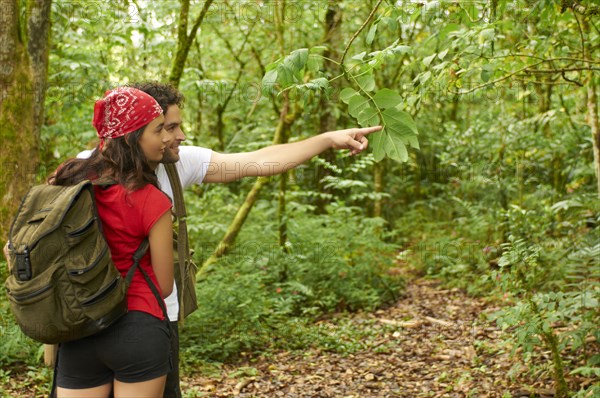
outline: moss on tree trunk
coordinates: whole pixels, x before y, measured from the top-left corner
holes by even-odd
[[[0,217],[2,228],[0,234],[3,241],[7,238],[10,221],[19,204],[21,199],[35,181],[39,163],[39,148],[40,132],[43,121],[43,110],[48,60],[48,41],[50,26],[50,12],[51,0],[28,0],[25,13],[21,8],[19,1],[3,1],[3,8],[0,14],[0,46],[3,50],[0,54],[0,123],[2,127],[0,133],[1,140],[0,145],[0,196],[1,200]]]

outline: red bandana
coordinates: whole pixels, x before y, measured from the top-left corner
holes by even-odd
[[[103,148],[105,138],[115,138],[123,136],[140,128],[148,124],[157,117],[163,113],[159,105],[155,99],[144,92],[134,88],[128,87],[120,87],[106,92],[104,98],[96,101],[94,109],[94,116],[92,124],[96,128],[98,136],[101,141],[100,148]]]

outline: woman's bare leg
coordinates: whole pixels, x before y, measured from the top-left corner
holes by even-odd
[[[109,397],[112,386],[110,383],[104,385],[92,388],[82,389],[69,389],[57,387],[57,398],[104,398]]]
[[[162,398],[166,379],[166,375],[148,381],[136,383],[125,383],[114,380],[114,398]]]

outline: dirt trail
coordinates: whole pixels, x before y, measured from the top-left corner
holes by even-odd
[[[500,343],[500,330],[480,317],[481,313],[495,311],[481,300],[469,297],[459,290],[442,289],[433,281],[417,280],[409,283],[405,295],[393,306],[375,313],[354,315],[352,324],[358,327],[375,328],[375,339],[369,342],[368,347],[351,355],[344,355],[316,350],[295,354],[285,352],[248,364],[223,367],[220,375],[213,377],[196,377],[184,379],[183,384],[187,397],[346,397],[410,397],[529,397],[522,384],[510,379],[507,374],[514,362]],[[537,397],[553,397],[550,380],[534,381],[528,380],[527,384],[536,388]],[[249,374],[243,369],[251,369],[254,374]]]

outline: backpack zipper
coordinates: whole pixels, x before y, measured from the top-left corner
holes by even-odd
[[[121,278],[119,275],[118,277],[114,279],[111,283],[104,288],[95,295],[81,302],[82,307],[83,306],[87,306],[92,305],[101,300],[111,292],[117,286],[119,281]]]
[[[48,285],[44,287],[37,290],[33,292],[21,295],[16,295],[9,291],[6,292],[16,301],[24,301],[42,294],[43,293],[52,288],[52,285]]]
[[[95,267],[105,256],[105,254],[108,250],[108,246],[106,245],[105,245],[101,253],[96,259],[93,263],[85,268],[76,270],[70,270],[68,271],[69,275],[74,276],[82,275],[83,274],[89,271]]]
[[[67,233],[68,237],[77,237],[78,235],[82,235],[84,232],[92,226],[95,220],[95,217],[93,217],[85,224],[77,229]]]

